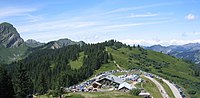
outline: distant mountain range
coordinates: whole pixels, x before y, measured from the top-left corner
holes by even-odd
[[[56,49],[68,46],[69,45],[78,44],[76,45],[81,45],[81,46],[85,44],[83,41],[78,42],[72,41],[71,40],[66,38],[67,39],[61,39],[56,41],[52,41],[47,43],[41,43],[35,40],[31,39],[25,41],[21,38],[19,33],[18,33],[16,29],[12,24],[5,22],[0,24],[0,62],[3,63],[10,63],[10,62],[18,60],[24,58],[28,54],[34,50],[41,49]]]
[[[6,22],[0,24],[0,61],[5,63],[9,63],[16,60],[21,59],[28,54],[34,50],[41,49],[56,49],[64,47],[71,45],[77,44],[82,46],[82,45],[86,44],[86,43],[82,41],[76,42],[66,38],[64,39],[60,39],[56,41],[52,41],[47,43],[41,43],[33,39],[28,39],[30,40],[25,41],[21,38],[15,27],[11,24]],[[182,58],[196,63],[196,64],[200,64],[200,44],[198,43],[188,43],[190,44],[180,45],[174,45],[168,46],[154,45],[149,47],[145,47],[145,49],[147,49],[155,51],[164,53],[169,55],[174,56],[178,58]]]
[[[29,39],[26,41],[25,42],[28,47],[38,47],[44,45],[46,43],[41,43],[33,39]]]
[[[57,49],[71,45],[75,45],[73,44],[80,45],[81,46],[85,44],[86,43],[82,41],[76,42],[66,38],[64,39],[60,39],[56,41],[52,41],[47,43],[43,45],[42,46],[41,44],[39,48],[44,49],[48,49],[46,48],[51,49]]]
[[[180,45],[175,45],[167,46],[155,45],[148,47],[144,47],[147,49],[155,51],[164,53],[169,55],[174,56],[178,58],[182,58],[196,63],[196,64],[200,64],[200,43],[188,43],[190,44]]]

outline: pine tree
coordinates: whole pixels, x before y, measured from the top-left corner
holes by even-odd
[[[104,54],[103,60],[103,64],[104,64],[108,63],[108,59],[109,57],[107,52],[104,52],[103,56]]]
[[[112,62],[114,60],[112,54],[110,52],[110,56],[109,54],[110,57],[109,58]]]
[[[134,43],[133,48],[136,48],[135,44]]]
[[[17,76],[15,77],[15,81],[13,82],[15,82],[15,86],[16,98],[24,98],[29,95],[32,94],[33,90],[33,85],[31,79],[30,79],[27,71],[24,65],[22,65],[24,64],[19,62],[17,65],[16,69],[16,73],[13,75]]]
[[[39,82],[40,80],[39,89],[39,93],[41,94],[45,94],[47,91],[48,90],[47,81],[44,75],[42,74],[40,79]]]
[[[7,72],[0,64],[0,98],[13,98],[14,97],[13,94],[14,96],[14,91],[12,83],[11,78],[7,73]]]

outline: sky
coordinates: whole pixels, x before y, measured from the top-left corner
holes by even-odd
[[[41,42],[47,42],[64,38],[68,38],[75,41],[84,41],[90,43],[102,42],[106,40],[115,39],[124,43],[132,45],[135,44],[139,44],[147,46],[152,45],[158,44],[165,45],[180,45],[190,43],[200,42],[200,0],[0,0],[0,23],[4,22],[8,22],[14,25],[17,29],[21,36],[25,40],[30,39],[34,39]]]

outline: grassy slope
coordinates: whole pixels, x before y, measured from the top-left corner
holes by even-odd
[[[8,48],[0,47],[0,58],[2,61],[0,62],[5,63],[7,64],[12,62],[13,61],[22,59],[22,58],[27,50],[29,48],[27,46],[23,45],[17,48]]]
[[[130,50],[127,48],[122,48],[115,50],[111,48],[107,48],[108,52],[112,53],[114,60],[122,67],[129,70],[130,66],[145,66],[146,69],[150,69],[151,70],[150,72],[161,76],[172,81],[177,83],[187,89],[189,89],[183,83],[182,85],[182,81],[200,82],[200,79],[191,75],[194,72],[189,68],[193,65],[187,63],[180,59],[175,58],[161,53],[148,50],[146,50],[147,53],[146,58],[149,59],[153,60],[159,63],[167,62],[168,64],[160,69],[156,69],[152,67],[154,66],[146,66],[138,60],[133,58],[130,58],[130,54],[142,54],[142,52],[137,48],[133,48],[135,49]],[[140,65],[137,64],[140,63]]]
[[[109,61],[109,63],[105,64],[102,65],[100,69],[96,70],[95,69],[94,75],[98,74],[99,73],[111,70],[116,70],[117,68],[113,62],[114,61]],[[73,61],[69,61],[71,62],[69,63],[72,68],[75,69],[79,69],[83,64],[84,52],[80,52],[79,55],[79,56],[78,60]]]
[[[150,80],[144,77],[141,77],[146,81],[143,85],[144,89],[148,91],[151,95],[152,96],[155,98],[162,98],[162,96],[159,91],[155,84]]]
[[[80,92],[65,94],[65,96],[64,94],[65,98],[141,98],[143,97],[136,96],[130,95],[132,94],[116,91],[112,91],[108,92]],[[52,98],[54,97],[49,97],[46,95],[41,95],[43,96],[38,96],[35,98]]]
[[[195,81],[200,81],[200,80],[190,75],[193,71],[189,68],[191,65],[186,63],[179,59],[174,58],[170,56],[160,53],[152,51],[149,51],[148,49],[147,54],[148,54],[147,57],[148,58],[162,63],[163,61],[171,63],[166,67],[164,67],[163,66],[162,71],[170,74],[173,73],[175,75],[179,76],[183,78],[189,79]],[[128,65],[133,66],[139,66],[133,62],[139,62],[139,61],[134,59],[130,60],[127,58],[129,58],[129,54],[141,54],[141,53],[138,49],[138,48],[132,50],[126,49],[128,48],[123,48],[116,50],[109,48],[108,49],[110,53],[112,53],[114,58],[119,65],[127,69],[128,69]],[[150,70],[151,68],[153,72],[158,73],[158,70],[156,70],[150,66],[149,65]],[[123,51],[126,54],[122,54]],[[128,62],[131,61],[131,63]]]
[[[72,69],[79,69],[83,64],[84,52],[80,52],[79,55],[79,56],[78,60],[73,61],[69,61],[71,62],[69,63]]]
[[[153,59],[160,62],[164,61],[167,62],[171,63],[166,67],[163,67],[162,70],[164,73],[171,74],[178,76],[182,78],[188,79],[196,82],[199,81],[200,81],[200,80],[192,76],[191,75],[193,71],[189,68],[191,65],[185,62],[183,62],[183,60],[172,57],[161,53],[150,51],[148,51],[148,58]],[[157,70],[152,70],[156,73],[157,73]]]
[[[95,75],[99,73],[111,70],[117,70],[118,69],[112,61],[109,61],[109,63],[105,64],[102,65],[100,69],[96,70],[94,74]]]
[[[110,92],[91,92],[77,93],[79,94],[83,96],[85,97],[83,98],[142,98],[140,97],[131,95],[128,93],[121,92],[117,91],[112,91]]]
[[[170,98],[175,98],[175,97],[169,86],[164,82],[161,80],[157,78],[155,78],[163,87],[168,95],[169,95]]]

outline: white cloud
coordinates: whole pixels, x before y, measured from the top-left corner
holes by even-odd
[[[165,6],[175,4],[179,4],[179,2],[173,2],[169,3],[162,3],[147,5],[142,6],[128,7],[114,9],[105,13],[105,14],[109,14],[116,13],[125,12],[134,10],[138,10],[145,9],[153,7]]]
[[[76,38],[76,36],[80,36],[84,35],[85,36],[89,36],[93,33],[94,34],[98,34],[95,36],[89,37],[86,39],[93,43],[96,39],[103,40],[108,38],[106,37],[102,38],[103,35],[99,35],[98,33],[101,32],[101,33],[105,32],[109,33],[122,31],[122,29],[126,30],[128,26],[129,27],[158,24],[168,22],[166,19],[162,21],[161,20],[157,21],[153,20],[154,21],[149,21],[127,22],[124,18],[124,20],[120,19],[119,21],[119,16],[125,16],[120,14],[119,12],[120,15],[110,14],[106,14],[105,16],[104,12],[96,15],[97,14],[90,13],[86,15],[85,14],[83,15],[81,14],[77,16],[76,15],[72,16],[69,18],[62,18],[66,15],[65,14],[61,15],[55,15],[52,17],[43,17],[39,15],[34,16],[31,12],[36,11],[38,10],[36,9],[29,9],[25,10],[21,8],[17,8],[19,9],[15,11],[13,10],[8,13],[10,14],[5,14],[1,16],[7,16],[26,15],[23,19],[29,20],[22,25],[16,25],[16,26],[18,30],[21,34],[24,39],[28,39],[29,38],[47,42],[51,39],[52,40],[63,37],[70,38]],[[128,8],[123,8],[111,11],[111,13],[133,10],[143,9],[156,6],[161,6],[159,5],[147,5],[149,6],[144,6]],[[137,14],[132,14],[131,17],[151,17],[159,15],[155,13],[147,13],[149,12],[142,14],[135,15]],[[127,19],[127,15],[125,15],[126,19]],[[135,19],[133,18],[129,18],[133,20]],[[84,38],[80,38],[81,41]]]
[[[186,18],[184,19],[191,20],[196,20],[197,18],[197,16],[191,13],[190,13],[184,17]]]
[[[7,8],[0,8],[0,14],[1,12],[0,17],[1,18],[3,18],[15,16],[22,16],[30,12],[36,11],[38,9],[34,8],[29,8],[15,7],[9,7]]]
[[[140,18],[149,17],[158,16],[160,14],[152,13],[140,14],[133,14],[133,13],[128,17],[135,18]]]
[[[95,23],[93,22],[76,21],[72,21],[74,22],[67,20],[55,20],[57,21],[42,22],[31,24],[26,25],[18,26],[18,30],[22,33],[30,32],[34,31],[35,32],[46,32],[50,31],[54,30],[52,31],[57,31],[62,29],[66,31],[67,32],[69,30],[71,30],[79,28],[87,27],[95,25]]]
[[[185,32],[181,34],[183,38],[184,37],[197,36],[199,36],[200,34],[200,32]]]
[[[104,37],[104,35],[108,36],[110,34],[99,34],[100,32],[103,33],[108,33],[117,32],[121,30],[121,29],[125,29],[126,27],[130,27],[147,25],[151,25],[163,23],[167,22],[169,22],[165,20],[161,21],[146,22],[130,23],[125,23],[127,22],[121,23],[113,23],[101,22],[97,20],[95,21],[85,21],[81,18],[77,19],[75,19],[73,17],[68,20],[66,19],[58,19],[60,20],[53,19],[55,20],[37,22],[24,24],[19,26],[16,26],[18,30],[21,34],[24,39],[29,39],[27,38],[36,39],[40,41],[46,41],[44,42],[50,41],[50,39],[54,40],[63,37],[71,38],[77,40],[76,37],[77,35],[81,37],[84,35],[85,36],[89,36],[92,34],[96,35],[98,36],[87,37],[87,39],[79,38],[78,40],[85,40],[83,41],[89,40],[86,42],[94,42],[98,39],[100,40],[104,40],[109,39],[108,37]]]
[[[104,27],[108,29],[109,27],[109,29],[116,28],[121,28],[125,27],[138,26],[147,25],[158,24],[168,22],[166,21],[157,21],[153,22],[146,22],[132,23],[122,24],[112,25],[106,26]]]
[[[122,40],[118,40],[124,43],[132,45],[135,44],[137,45],[138,44],[146,46],[157,45],[159,44],[162,45],[166,46],[171,45],[181,45],[189,43],[196,43],[196,42],[200,43],[200,39],[192,40],[180,40],[182,39],[178,40],[177,39],[167,40],[135,40],[129,39],[126,39]]]
[[[28,21],[26,22],[38,22],[43,19],[45,18],[40,15],[36,15],[36,16],[29,14],[25,14],[25,16]]]
[[[47,42],[51,40],[55,40],[61,38],[72,38],[73,36],[76,37],[78,35],[86,33],[90,31],[90,30],[94,28],[92,27],[97,25],[100,24],[95,22],[89,21],[80,21],[71,19],[69,20],[62,19],[60,20],[55,20],[39,22],[23,24],[24,25],[16,26],[16,27],[21,35],[25,40],[30,39],[35,39],[40,41]],[[81,40],[83,39],[78,39]]]

